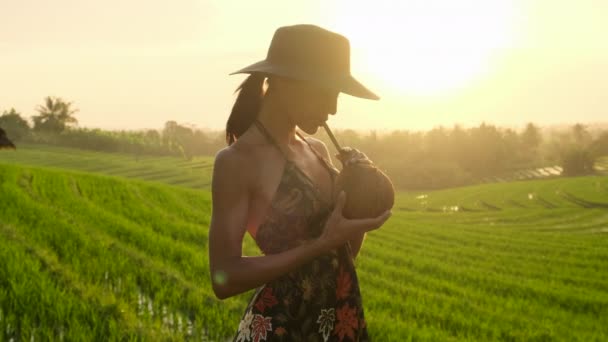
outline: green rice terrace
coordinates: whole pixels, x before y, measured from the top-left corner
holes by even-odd
[[[210,190],[210,185],[213,161],[213,157],[196,157],[191,160],[174,157],[160,157],[138,156],[129,154],[109,153],[82,150],[71,148],[25,144],[20,144],[16,152],[8,151],[0,155],[0,162],[68,169],[83,171],[163,183],[197,189],[205,189]]]
[[[222,301],[215,299],[210,285],[207,254],[207,236],[211,207],[209,187],[212,158],[187,161],[171,158],[151,158],[32,146],[0,153],[0,341],[142,341],[226,341],[234,333],[251,292]],[[382,228],[369,234],[356,261],[369,332],[374,341],[608,341],[608,175],[494,183],[432,192],[398,193],[392,218]],[[248,236],[243,247],[246,255],[257,255],[259,251]]]

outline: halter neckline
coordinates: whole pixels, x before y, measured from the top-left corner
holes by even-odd
[[[254,122],[255,124],[265,137],[278,149],[285,158],[287,160],[288,160],[293,163],[293,162],[287,155],[276,140],[265,127],[257,118]],[[296,129],[296,135],[309,146],[318,157],[320,157],[317,153],[316,151],[304,137]]]
[[[306,178],[312,187],[318,194],[319,198],[323,201],[325,201],[324,196],[321,194],[323,193],[317,185],[310,176],[306,173],[292,160],[291,160],[264,126],[260,121],[256,119],[254,123],[259,130],[279,151],[283,156],[288,164],[291,164],[293,168]],[[318,151],[314,148],[312,146],[300,133],[296,131],[296,135],[298,135],[309,147],[315,155],[321,162],[321,163],[327,170],[330,175],[331,183],[331,192],[330,199],[333,195],[335,190],[335,186],[334,182],[337,171],[333,168],[325,158],[320,155]]]

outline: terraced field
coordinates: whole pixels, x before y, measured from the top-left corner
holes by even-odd
[[[368,235],[357,262],[370,335],[378,341],[608,341],[608,177],[584,177],[494,184],[425,193],[398,193],[393,216],[383,228]],[[128,180],[76,171],[28,166],[6,161],[9,153],[0,155],[0,315],[0,341],[53,340],[211,340],[226,341],[236,329],[241,312],[251,292],[221,302],[213,297],[208,277],[207,241],[210,207],[210,192],[133,179]],[[93,168],[111,164],[84,152],[92,161],[72,164]],[[137,175],[135,163],[121,167],[115,162],[122,174]],[[244,245],[245,254],[258,255],[255,245],[248,237]],[[148,164],[171,169],[171,163],[150,159]]]
[[[22,144],[17,151],[0,155],[0,162],[10,163],[14,164],[63,168],[151,181],[197,189],[210,190],[210,186],[213,161],[213,157],[196,157],[189,161],[175,157],[160,157],[138,156],[127,154],[93,152],[70,148],[29,144]],[[554,178],[559,176],[563,170],[559,165],[534,169],[517,171],[507,175],[484,178],[480,183],[500,183],[516,181]],[[599,175],[608,175],[608,157],[603,157],[596,161],[595,168]]]
[[[163,183],[197,189],[210,189],[210,185],[213,161],[213,157],[196,157],[189,161],[182,158],[172,157],[161,157],[139,156],[127,154],[97,152],[68,148],[27,144],[21,144],[16,151],[5,151],[0,156],[0,162],[21,165],[26,165],[50,167],[83,171]]]
[[[37,340],[55,340],[62,336],[69,340],[111,340],[107,338],[155,340],[159,337],[189,336],[193,338],[222,336],[230,330],[244,298],[220,302],[214,299],[208,280],[208,264],[206,247],[210,208],[209,193],[136,181],[121,181],[114,178],[64,171],[12,166],[0,163],[0,259],[0,337],[28,340],[33,336]]]
[[[608,173],[608,157],[602,157],[597,160],[595,164],[595,169],[603,173]]]

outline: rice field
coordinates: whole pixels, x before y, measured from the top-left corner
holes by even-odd
[[[93,152],[80,152],[88,161],[79,163],[77,157],[70,163],[42,167],[5,159],[11,152],[0,154],[0,341],[111,341],[229,341],[251,292],[222,301],[214,298],[208,277],[207,238],[210,210],[210,192],[137,179],[137,163],[115,156],[116,160],[96,159]],[[608,177],[599,176],[491,184],[432,192],[398,193],[393,216],[382,228],[369,234],[356,261],[369,333],[375,341],[608,341]],[[132,180],[82,171],[85,164],[89,170],[122,170],[115,175],[131,174]],[[173,162],[148,160],[159,168],[189,169]],[[255,243],[247,237],[243,247],[246,255],[258,255]]]
[[[132,154],[110,153],[82,150],[73,148],[27,144],[19,144],[17,151],[5,151],[0,156],[0,162],[21,165],[39,166],[63,169],[68,169],[148,181],[181,186],[195,189],[210,190],[210,185],[213,161],[213,157],[196,157],[191,160],[175,157],[163,157],[137,156]]]
[[[196,157],[191,160],[175,157],[162,157],[138,156],[131,154],[110,153],[87,151],[73,148],[27,144],[21,144],[16,152],[4,153],[0,155],[0,162],[24,165],[64,168],[102,174],[143,180],[203,190],[210,190],[213,157]],[[525,180],[545,179],[558,177],[562,171],[561,166],[549,166],[535,169],[515,171],[511,174],[486,178],[481,180],[482,183],[500,183]],[[599,174],[608,176],[608,157],[598,159],[594,167]]]

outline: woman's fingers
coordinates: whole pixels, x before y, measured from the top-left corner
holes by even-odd
[[[346,161],[346,165],[355,164],[366,164],[368,165],[373,164],[371,160],[364,153],[360,152],[354,154],[351,158]]]
[[[355,164],[365,164],[369,165],[373,164],[366,154],[362,152],[357,149],[349,147],[343,147],[339,153],[334,156],[341,161],[344,166]]]
[[[337,158],[342,161],[349,158],[353,151],[353,148],[349,147],[342,147],[335,156]]]
[[[348,219],[344,217],[342,213],[346,200],[346,195],[344,191],[341,191],[337,199],[334,210],[326,222],[321,238],[330,246],[335,247],[341,244],[355,234],[359,234],[380,228],[391,215],[391,211],[389,210],[374,218],[360,219]]]
[[[377,229],[381,227],[392,215],[391,210],[388,210],[376,217],[372,218],[360,219],[352,220],[356,225],[356,229],[360,231],[361,233]]]
[[[336,212],[342,215],[343,209],[345,205],[346,199],[346,193],[343,191],[341,191],[338,196],[337,199],[334,210],[334,212]]]

